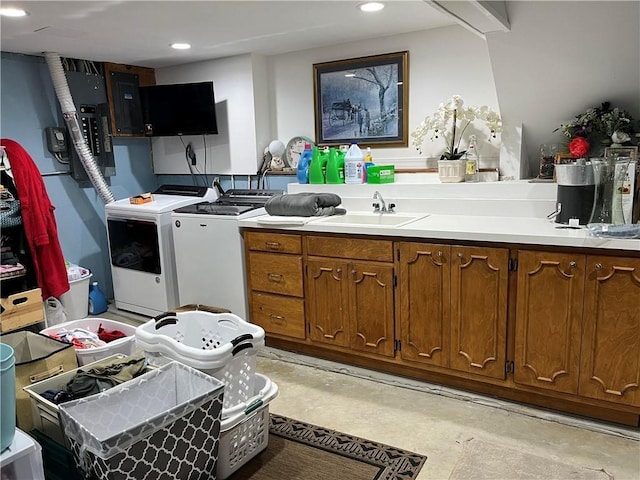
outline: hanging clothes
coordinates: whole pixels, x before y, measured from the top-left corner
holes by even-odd
[[[16,190],[20,201],[23,224],[32,259],[38,285],[42,291],[42,298],[59,297],[70,289],[68,280],[64,258],[58,239],[56,222],[54,214],[55,207],[51,203],[44,184],[41,174],[32,158],[20,144],[10,139],[0,139],[0,144],[5,148],[10,164]]]

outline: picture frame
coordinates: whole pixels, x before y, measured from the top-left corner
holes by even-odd
[[[604,155],[606,159],[612,159],[614,160],[620,157],[630,157],[631,162],[638,162],[638,146],[623,146],[621,147],[606,147]]]
[[[605,160],[612,162],[616,162],[620,158],[630,157],[630,161],[627,167],[627,173],[623,181],[616,186],[618,190],[614,193],[621,195],[621,200],[623,204],[631,205],[631,209],[630,219],[625,223],[635,223],[640,222],[640,202],[637,201],[640,197],[640,166],[638,162],[638,146],[623,146],[619,147],[606,147],[604,154]],[[619,167],[616,164],[616,175]]]
[[[408,147],[408,51],[399,52],[313,64],[314,86],[314,111],[316,144],[320,146],[350,144],[356,142],[362,145],[381,147]]]

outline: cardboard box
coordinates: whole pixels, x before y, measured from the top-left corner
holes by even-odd
[[[10,295],[9,297],[0,299],[0,304],[3,310],[0,316],[0,332],[4,333],[37,323],[44,321],[45,316],[44,311],[44,306],[41,295],[41,288],[34,289]]]
[[[153,201],[153,198],[151,193],[147,192],[147,193],[140,194],[132,197],[130,197],[130,204],[134,204],[137,205],[142,204],[149,203]]]
[[[395,178],[395,168],[392,164],[387,166],[372,166],[367,169],[367,183],[376,184],[393,183]]]

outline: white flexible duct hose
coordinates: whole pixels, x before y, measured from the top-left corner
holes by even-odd
[[[79,122],[76,108],[73,101],[62,65],[60,57],[57,53],[46,52],[45,56],[53,83],[55,91],[61,107],[63,115],[76,151],[87,174],[94,187],[101,197],[104,203],[108,204],[115,201],[114,197],[99,168],[84,138]]]

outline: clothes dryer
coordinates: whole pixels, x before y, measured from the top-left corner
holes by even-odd
[[[115,304],[117,308],[148,316],[154,316],[178,307],[178,289],[175,265],[175,257],[171,224],[171,214],[174,209],[204,201],[214,201],[218,196],[212,188],[175,185],[163,185],[153,192],[153,201],[142,204],[131,204],[128,198],[113,202],[105,206]]]

